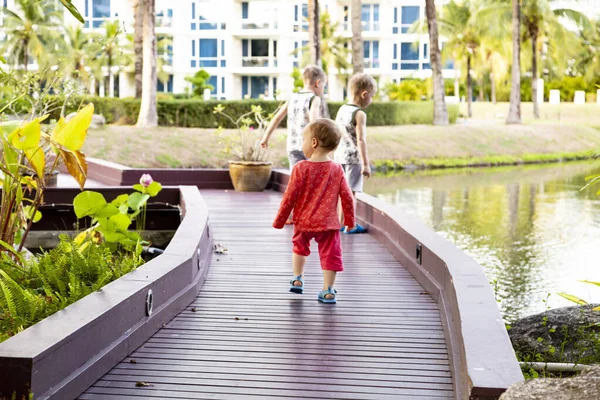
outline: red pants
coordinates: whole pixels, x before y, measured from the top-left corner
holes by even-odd
[[[305,256],[310,256],[310,242],[313,238],[317,242],[321,266],[322,270],[343,271],[342,253],[340,235],[340,230],[319,232],[300,232],[295,229],[292,241],[293,245],[293,252],[298,255]]]

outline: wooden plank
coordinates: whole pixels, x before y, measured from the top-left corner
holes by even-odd
[[[205,284],[195,301],[82,395],[79,399],[179,398],[183,399],[324,398],[347,399],[453,399],[453,384],[444,334],[437,304],[383,246],[368,235],[342,236],[345,268],[336,281],[339,304],[326,305],[316,302],[316,293],[321,289],[322,278],[316,246],[307,261],[305,295],[296,295],[288,292],[291,273],[291,226],[279,231],[270,227],[281,198],[279,194],[270,192],[245,194],[220,191],[202,191],[211,211],[211,232],[215,242],[228,248],[227,254],[214,254]],[[136,381],[150,382],[153,387],[135,388]]]

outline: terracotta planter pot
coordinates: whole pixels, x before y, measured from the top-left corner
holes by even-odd
[[[272,168],[272,162],[233,161],[229,161],[229,173],[234,187],[236,191],[247,192],[254,192],[263,191],[266,187],[270,179]]]

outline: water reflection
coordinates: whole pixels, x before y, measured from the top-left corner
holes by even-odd
[[[368,181],[366,191],[417,216],[436,231],[465,251],[483,266],[490,281],[497,278],[501,312],[509,320],[544,310],[547,306],[553,308],[570,304],[554,293],[563,292],[574,294],[590,302],[600,302],[600,288],[577,281],[586,279],[600,281],[598,244],[600,240],[600,199],[593,190],[580,190],[585,184],[585,177],[600,172],[600,165],[588,162],[571,164],[443,171],[421,171],[390,177],[375,176]],[[547,294],[551,294],[546,305]]]

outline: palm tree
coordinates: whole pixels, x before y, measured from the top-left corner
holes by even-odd
[[[508,46],[511,43],[504,40],[499,40],[491,38],[486,38],[482,41],[480,54],[482,57],[483,73],[489,73],[489,77],[491,89],[491,102],[496,105],[497,101],[497,84],[505,79],[508,72],[508,65],[507,61],[509,51]]]
[[[94,61],[95,56],[101,52],[101,46],[90,38],[91,37],[85,33],[81,25],[73,25],[65,28],[65,33],[64,37],[65,41],[64,52],[65,55],[64,60],[63,70],[66,76],[70,76],[74,80],[78,80],[83,83],[87,83],[90,78],[90,74],[87,69],[95,65]]]
[[[352,56],[353,74],[364,72],[364,47],[362,35],[362,21],[361,17],[362,9],[362,5],[360,0],[352,0],[351,7],[351,16],[352,38]]]
[[[144,0],[134,0],[134,35],[133,39],[134,45],[134,59],[135,81],[135,98],[141,98],[142,94],[142,80],[143,58],[143,34]]]
[[[457,56],[466,58],[466,80],[467,92],[468,118],[472,117],[472,99],[473,95],[472,78],[472,64],[487,27],[480,23],[479,19],[477,18],[480,11],[479,4],[472,0],[466,0],[458,3],[454,0],[444,6],[443,18],[440,18],[441,34],[449,39],[445,47],[454,52]]]
[[[140,108],[140,112],[137,123],[137,127],[154,127],[158,125],[157,106],[156,102],[157,86],[157,55],[155,25],[155,0],[139,0],[143,2],[143,66],[142,95]]]
[[[434,117],[433,121],[434,125],[448,125],[449,119],[445,99],[445,89],[442,74],[441,53],[440,55],[438,29],[436,12],[434,0],[426,0],[426,12],[430,46],[430,61],[432,69],[433,88],[434,98]]]
[[[61,15],[54,7],[54,2],[46,0],[39,1],[25,0],[15,0],[16,11],[11,11],[6,8],[2,9],[5,14],[4,31],[7,38],[2,51],[9,53],[9,59],[17,68],[21,66],[27,71],[31,55],[40,61],[46,53],[54,53],[55,48],[50,48],[50,45],[56,46],[60,38],[57,28]]]
[[[319,20],[320,22],[319,13],[319,0],[308,0],[308,13],[309,31],[309,35],[310,53],[311,63],[317,66],[321,67],[322,60],[321,59],[321,53],[319,31]]]
[[[120,22],[107,20],[103,25],[104,31],[101,36],[96,36],[95,41],[100,46],[100,51],[97,55],[97,64],[102,72],[101,77],[104,77],[104,67],[106,67],[108,71],[109,83],[109,97],[114,97],[114,76],[113,67],[121,65],[120,59],[122,54],[121,49],[121,35]]]
[[[521,77],[520,68],[520,42],[521,38],[520,25],[520,16],[521,12],[520,7],[520,0],[512,0],[512,38],[513,48],[511,72],[511,86],[509,111],[506,122],[508,124],[521,124],[521,104],[520,81]]]
[[[524,30],[524,38],[531,40],[531,60],[532,76],[531,80],[534,115],[536,119],[540,118],[538,98],[538,42],[545,33],[553,38],[553,40],[565,45],[570,35],[574,42],[575,35],[567,30],[558,19],[558,17],[564,18],[576,23],[580,26],[590,26],[589,22],[586,16],[579,12],[567,8],[553,9],[551,6],[552,0],[524,0],[521,8],[522,14],[522,22]],[[544,26],[548,28],[544,33]],[[568,49],[572,47],[563,47],[563,49]]]

